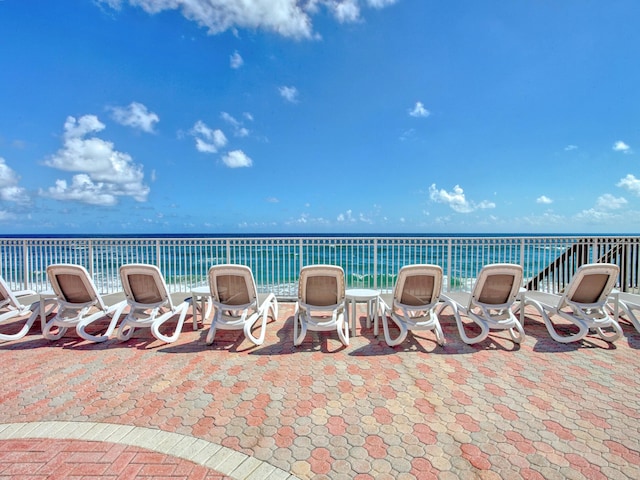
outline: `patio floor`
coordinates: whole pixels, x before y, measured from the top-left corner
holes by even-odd
[[[4,366],[0,388],[0,478],[91,478],[329,478],[333,479],[492,478],[610,478],[637,478],[640,465],[640,333],[623,321],[624,337],[611,346],[595,336],[569,346],[553,342],[535,311],[527,309],[526,340],[518,347],[503,330],[474,346],[464,345],[448,308],[440,317],[448,344],[439,348],[432,332],[410,335],[402,346],[392,348],[365,327],[364,309],[360,309],[359,330],[344,349],[335,333],[309,333],[302,347],[292,347],[293,304],[283,303],[278,321],[269,323],[265,345],[254,347],[238,332],[219,332],[212,347],[205,344],[206,330],[192,331],[189,316],[177,343],[168,345],[155,340],[148,331],[138,331],[129,342],[88,343],[70,334],[57,342],[44,341],[36,325],[24,339],[0,344],[0,360]]]

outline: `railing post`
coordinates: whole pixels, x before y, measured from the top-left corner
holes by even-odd
[[[451,277],[452,267],[451,269],[452,249],[452,240],[453,239],[449,238],[447,244],[448,245],[447,250],[447,292],[451,291],[452,278]]]
[[[377,252],[378,254],[377,249],[378,244],[377,237],[374,241],[373,268],[373,274],[374,278],[373,285],[373,289],[377,290]]]
[[[231,256],[230,239],[228,239],[225,241],[226,245],[226,262],[224,262],[228,264],[231,263]]]
[[[303,247],[303,240],[301,237],[299,240],[299,252],[300,264],[300,268],[304,267]]]
[[[156,266],[161,270],[162,270],[160,262],[161,255],[160,257],[161,252],[160,247],[160,239],[156,239]]]
[[[28,252],[27,239],[23,240],[23,282],[24,288],[25,290],[29,289],[28,280],[27,281],[28,276],[27,272],[29,271],[28,268],[29,268],[28,263]]]
[[[94,265],[93,258],[94,260],[93,249],[93,240],[89,239],[88,245],[89,255],[88,262],[89,260],[89,270],[88,268],[91,277],[95,279],[94,272]],[[101,289],[102,292],[105,289]]]

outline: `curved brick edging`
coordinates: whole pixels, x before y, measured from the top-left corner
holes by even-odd
[[[101,441],[138,447],[190,461],[201,465],[238,480],[261,480],[265,478],[280,480],[296,480],[295,476],[267,463],[223,446],[193,437],[176,433],[142,427],[91,422],[43,421],[44,422],[12,423],[0,424],[0,440],[36,438],[63,439],[93,441]]]

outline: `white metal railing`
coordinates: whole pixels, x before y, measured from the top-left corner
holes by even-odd
[[[305,265],[322,263],[340,265],[345,269],[347,285],[351,287],[364,287],[386,290],[392,290],[399,267],[410,264],[431,263],[440,265],[445,273],[445,291],[469,289],[483,265],[500,262],[515,263],[523,265],[527,287],[554,292],[561,291],[580,264],[600,261],[619,264],[621,271],[618,287],[625,290],[638,288],[640,249],[640,236],[527,236],[446,237],[406,236],[303,236],[257,237],[153,237],[21,238],[0,238],[0,273],[11,288],[43,291],[49,287],[46,275],[46,266],[55,263],[71,263],[84,265],[89,271],[101,293],[115,292],[121,288],[118,272],[120,266],[129,263],[151,263],[159,267],[172,291],[187,291],[196,286],[206,285],[206,273],[210,266],[223,263],[235,263],[250,266],[261,291],[273,291],[281,298],[295,298],[299,269]]]

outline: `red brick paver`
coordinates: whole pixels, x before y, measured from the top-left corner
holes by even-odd
[[[0,344],[0,360],[4,368],[0,392],[0,425],[21,422],[88,422],[132,426],[195,437],[246,454],[267,470],[275,467],[301,478],[351,479],[356,478],[637,478],[640,459],[640,334],[623,322],[624,336],[612,346],[595,336],[568,345],[553,342],[538,315],[527,309],[526,340],[519,346],[512,342],[507,331],[492,332],[488,339],[471,347],[462,343],[449,309],[440,315],[447,343],[439,348],[432,333],[410,334],[402,345],[391,348],[365,328],[364,309],[360,308],[358,335],[344,348],[334,332],[310,333],[299,348],[292,345],[293,304],[281,304],[280,319],[269,323],[264,345],[252,346],[239,331],[218,331],[214,345],[205,345],[206,330],[192,331],[189,317],[176,344],[164,345],[143,330],[125,344],[114,339],[102,344],[87,343],[70,334],[57,342],[44,341],[36,325],[25,339]],[[68,450],[67,446],[83,444],[56,440],[2,440],[2,468],[14,468],[16,476],[22,468],[70,468],[72,458],[80,470],[68,475],[138,475],[193,475],[201,466],[164,456],[131,447],[92,441],[108,451]],[[28,460],[5,461],[13,454],[27,453]],[[27,450],[37,443],[47,453]],[[137,458],[153,460],[143,464],[132,461]]]

